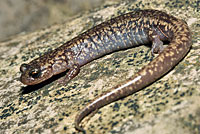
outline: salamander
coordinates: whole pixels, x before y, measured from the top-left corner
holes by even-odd
[[[49,52],[27,64],[21,64],[20,70],[22,74],[20,79],[23,84],[30,85],[38,84],[48,79],[53,76],[66,71],[66,75],[61,82],[65,83],[72,79],[79,73],[80,67],[95,59],[107,54],[117,51],[134,47],[145,44],[149,44],[152,43],[152,48],[150,52],[158,54],[154,59],[135,74],[124,82],[112,88],[95,99],[80,111],[75,118],[75,128],[79,131],[85,131],[80,125],[81,121],[92,112],[102,107],[115,101],[130,95],[142,89],[146,86],[154,82],[172,69],[188,52],[192,44],[191,32],[186,22],[173,16],[161,11],[149,9],[144,10],[136,10],[111,19],[100,24],[92,28],[69,41],[68,41],[56,49]],[[163,45],[163,41],[168,41],[169,45],[165,47]]]

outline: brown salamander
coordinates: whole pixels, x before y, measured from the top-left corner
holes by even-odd
[[[126,81],[119,85],[118,85],[94,100],[78,113],[75,119],[75,128],[80,131],[84,131],[85,130],[79,126],[80,122],[90,113],[110,103],[132,94],[153,82],[165,74],[170,70],[186,55],[190,48],[192,43],[191,34],[188,26],[185,21],[176,18],[161,11],[155,10],[138,10],[113,18],[94,27],[67,42],[58,48],[32,61],[28,64],[22,64],[20,68],[21,74],[21,82],[27,85],[34,85],[48,79],[54,75],[58,74],[67,70],[69,70],[63,80],[64,83],[70,80],[78,74],[80,67],[97,58],[104,55],[115,51],[129,48],[143,44],[148,44],[152,42],[152,53],[158,53],[159,55],[152,61],[133,76]],[[164,48],[163,45],[163,41],[168,41],[170,42],[168,46]]]

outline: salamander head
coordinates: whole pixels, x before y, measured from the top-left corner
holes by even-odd
[[[34,85],[46,80],[53,76],[52,69],[51,67],[43,65],[41,65],[36,61],[32,62],[28,63],[30,64],[22,64],[20,68],[21,74],[22,72],[20,79],[21,82],[26,85]]]
[[[69,61],[68,57],[64,55],[64,51],[58,50],[60,51],[57,50],[53,51],[52,51],[34,60],[27,64],[22,64],[20,68],[21,74],[20,80],[23,84],[28,85],[33,85],[38,84],[50,78],[54,75],[56,75],[65,71],[70,68],[71,68],[71,65],[67,62]]]

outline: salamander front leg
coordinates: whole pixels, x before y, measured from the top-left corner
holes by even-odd
[[[80,71],[80,66],[78,65],[73,65],[72,68],[70,68],[66,75],[62,78],[58,80],[60,81],[57,81],[61,84],[66,84],[77,75],[78,75],[78,74]]]
[[[152,55],[161,53],[164,49],[163,43],[160,39],[159,36],[155,35],[154,34],[152,43],[152,47],[151,51]]]

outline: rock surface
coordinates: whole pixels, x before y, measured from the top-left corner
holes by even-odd
[[[74,119],[79,110],[83,108],[88,102],[105,91],[116,85],[120,82],[124,81],[138,71],[143,66],[152,59],[149,48],[143,46],[118,52],[105,56],[82,67],[79,75],[65,86],[58,85],[55,80],[46,84],[37,86],[26,86],[19,82],[20,73],[19,68],[22,63],[30,61],[47,51],[57,47],[88,29],[112,17],[131,11],[136,8],[145,9],[155,9],[162,10],[179,18],[183,19],[188,23],[193,34],[193,47],[187,56],[169,73],[153,84],[136,93],[121,100],[115,102],[100,109],[94,116],[90,116],[83,121],[83,126],[89,133],[100,134],[133,134],[181,134],[200,134],[200,107],[199,103],[200,97],[200,61],[199,63],[200,55],[200,8],[198,0],[188,0],[184,1],[174,0],[158,0],[146,1],[139,0],[135,1],[125,1],[114,4],[107,4],[100,8],[92,10],[91,12],[75,18],[69,22],[53,25],[47,28],[28,34],[23,34],[15,36],[5,41],[0,43],[0,102],[0,133],[10,134],[13,133],[40,133],[44,134],[51,133],[66,133],[73,134],[78,133],[74,128]]]

